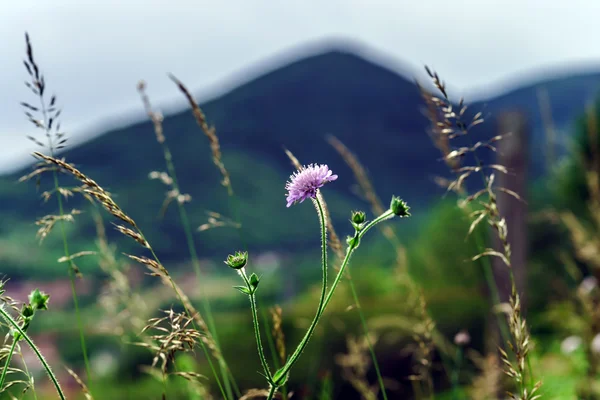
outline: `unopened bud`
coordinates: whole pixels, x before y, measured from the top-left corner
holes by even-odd
[[[238,251],[233,255],[228,255],[227,259],[225,262],[228,266],[234,269],[238,270],[244,268],[247,263],[248,257],[248,253],[246,252],[242,252]]]
[[[390,210],[396,215],[402,217],[407,217],[411,215],[409,212],[410,207],[406,204],[403,200],[396,196],[393,196],[390,205]]]

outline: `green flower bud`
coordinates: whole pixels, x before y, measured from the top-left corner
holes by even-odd
[[[238,251],[233,255],[228,255],[227,259],[225,262],[228,266],[234,269],[238,270],[244,268],[247,263],[248,257],[248,253],[246,252],[242,252]]]
[[[30,304],[23,304],[21,311],[21,315],[23,322],[21,326],[21,330],[26,332],[30,325],[35,313],[34,307]],[[21,340],[21,336],[19,331],[13,330],[12,332],[14,340]]]
[[[252,273],[249,278],[249,282],[251,287],[253,291],[255,291],[259,283],[259,277],[254,273]]]
[[[22,317],[25,319],[30,319],[34,314],[34,309],[32,305],[28,304],[23,304],[21,312]]]
[[[366,219],[366,214],[362,211],[353,211],[352,213],[351,222],[356,231],[361,231],[364,226]]]
[[[30,293],[29,297],[29,301],[31,305],[34,309],[41,310],[47,310],[48,308],[49,295],[42,292],[38,289],[36,289]]]
[[[361,211],[353,211],[352,214],[352,222],[356,224],[361,224],[365,222],[366,220],[366,216],[365,212]]]
[[[411,215],[408,210],[411,208],[403,201],[403,200],[396,196],[393,196],[390,205],[390,210],[396,215],[402,217],[407,217]]]

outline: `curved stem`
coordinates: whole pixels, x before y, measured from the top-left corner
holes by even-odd
[[[347,250],[346,255],[343,261],[339,271],[325,300],[323,309],[325,309],[332,297],[335,290],[341,279],[346,268],[350,258],[357,246],[351,247],[349,246]],[[358,235],[359,241],[366,233],[369,230],[379,223],[394,216],[393,212],[391,210],[387,210],[387,211],[369,223],[362,229]]]
[[[286,375],[297,360],[309,341],[324,309],[325,305],[325,297],[327,290],[327,226],[323,209],[318,197],[316,197],[313,202],[316,204],[320,219],[322,247],[322,289],[316,314],[310,326],[305,335],[294,352],[290,357],[284,367],[277,371],[274,377],[275,381]]]
[[[264,349],[262,345],[262,341],[260,331],[260,327],[257,310],[255,293],[251,290],[249,297],[250,302],[253,321],[254,330],[259,356],[264,373],[269,382],[273,379],[264,353]],[[250,283],[243,269],[240,272],[240,274],[243,278],[248,288],[248,289],[252,290]]]
[[[352,245],[348,246],[345,257],[329,292],[322,303],[322,305],[319,309],[316,316],[304,337],[284,367],[277,371],[273,378],[277,381],[280,378],[286,375],[295,363],[303,350],[306,346],[320,318],[332,297],[334,292],[342,277],[350,259],[352,254],[357,247],[360,240],[370,229],[379,223],[394,216],[394,213],[390,210],[388,210],[370,222],[356,235],[357,241]],[[325,255],[324,260],[326,261]]]
[[[6,322],[13,326],[13,327],[23,338],[34,352],[43,366],[55,387],[58,394],[61,400],[66,400],[65,396],[54,373],[37,347],[25,332],[21,328],[15,320],[5,311],[3,306],[0,306],[0,314]]]
[[[0,391],[1,391],[4,385],[7,373],[17,342],[17,341],[13,336],[13,342],[12,342],[9,354],[7,356],[6,362],[2,371],[2,373],[0,377]]]

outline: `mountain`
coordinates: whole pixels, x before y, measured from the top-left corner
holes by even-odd
[[[485,116],[490,116],[489,121],[491,127],[495,124],[495,118],[501,110],[514,109],[519,109],[525,112],[528,118],[531,129],[530,145],[533,171],[536,176],[543,174],[545,170],[544,148],[549,139],[547,135],[546,124],[550,122],[555,130],[554,151],[557,156],[566,154],[569,149],[574,120],[581,117],[588,105],[597,100],[600,92],[600,71],[586,71],[556,74],[551,78],[538,79],[488,99],[479,100],[472,103],[473,108],[483,111]],[[545,122],[541,110],[545,101],[547,104],[550,120]]]
[[[209,121],[217,130],[226,167],[230,172],[236,196],[232,202],[220,184],[220,176],[212,161],[208,142],[189,110],[174,113],[164,118],[164,131],[175,162],[182,190],[192,196],[193,202],[188,207],[193,225],[198,226],[206,221],[206,209],[233,217],[238,216],[243,224],[240,236],[230,227],[197,233],[201,255],[221,257],[247,245],[252,249],[278,248],[296,252],[318,245],[318,222],[310,205],[285,208],[284,185],[293,169],[282,148],[288,148],[304,163],[327,163],[341,177],[324,191],[332,209],[332,217],[343,234],[347,233],[349,209],[369,207],[354,195],[352,174],[340,157],[325,140],[327,134],[335,135],[353,151],[366,166],[380,196],[386,201],[394,194],[403,196],[417,216],[426,214],[427,209],[443,192],[431,181],[434,175],[447,175],[445,167],[426,133],[428,123],[422,112],[423,101],[413,81],[391,70],[345,50],[336,49],[322,52],[276,69],[202,105]],[[157,217],[167,188],[147,178],[150,171],[165,169],[161,151],[149,122],[141,121],[108,132],[67,151],[64,156],[101,185],[117,195],[116,201],[138,222],[165,260],[182,261],[187,253],[174,206],[163,219]],[[54,233],[41,248],[34,243],[34,218],[55,210],[52,205],[43,206],[34,192],[33,184],[14,184],[16,178],[27,171],[0,179],[0,261],[20,274],[43,270],[45,274],[64,273],[53,266],[43,267],[49,251],[56,260],[61,254],[60,236]],[[541,131],[535,92],[540,85],[548,87],[555,106],[555,120],[558,126],[568,126],[579,113],[590,94],[591,82],[600,82],[600,74],[583,77],[576,76],[540,83],[472,104],[474,111],[481,107],[492,114],[515,105],[531,113],[535,132]],[[84,214],[69,230],[73,251],[85,250],[94,234],[94,221]],[[493,123],[485,126],[484,133],[493,130]],[[80,205],[69,199],[69,206]],[[119,249],[127,250],[128,242]]]

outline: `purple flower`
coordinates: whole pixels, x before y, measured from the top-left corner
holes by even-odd
[[[304,167],[300,170],[295,172],[290,178],[285,187],[288,191],[287,198],[287,208],[298,202],[302,202],[308,198],[316,198],[317,190],[322,187],[325,183],[336,180],[338,176],[332,174],[327,165],[320,165],[312,164],[307,167]]]

